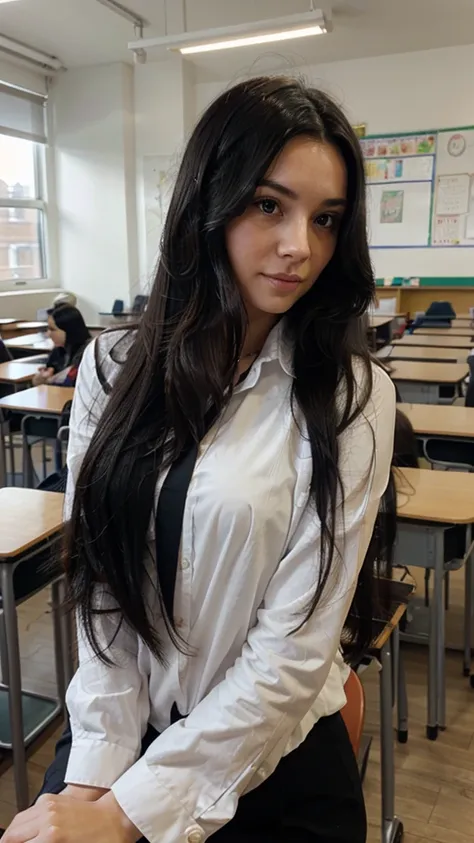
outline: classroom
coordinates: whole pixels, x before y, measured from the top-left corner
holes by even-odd
[[[474,3],[467,0],[55,0],[0,0],[0,835],[6,843],[136,843],[278,843],[472,843],[474,813]]]

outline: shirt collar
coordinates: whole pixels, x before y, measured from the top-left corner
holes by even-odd
[[[294,377],[293,366],[293,350],[292,345],[285,335],[285,326],[283,318],[277,324],[271,331],[259,356],[253,365],[247,377],[235,392],[251,388],[256,384],[260,377],[262,366],[267,363],[277,360],[285,373],[290,377]]]

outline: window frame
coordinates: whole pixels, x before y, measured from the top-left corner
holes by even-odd
[[[46,164],[43,144],[24,137],[27,142],[33,145],[34,186],[35,198],[14,199],[9,197],[0,198],[0,209],[9,210],[19,208],[27,210],[39,210],[37,228],[37,240],[39,248],[39,260],[41,275],[36,277],[19,279],[13,277],[0,281],[0,291],[7,292],[13,292],[19,288],[36,288],[45,284],[49,285],[48,276],[49,263],[48,256],[46,183]],[[10,218],[11,223],[16,224]]]

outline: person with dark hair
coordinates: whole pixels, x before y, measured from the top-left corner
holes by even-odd
[[[59,303],[48,311],[48,333],[55,346],[44,366],[39,369],[33,380],[33,385],[46,384],[52,384],[74,386],[76,381],[79,366],[86,346],[91,341],[91,336],[87,328],[82,315],[77,308],[66,304]]]
[[[357,764],[341,714],[347,670],[339,645],[356,657],[371,643],[374,586],[378,570],[389,561],[394,518],[391,474],[396,396],[389,376],[370,359],[362,316],[374,299],[375,287],[366,234],[364,166],[359,144],[347,118],[329,96],[294,79],[262,77],[243,82],[222,94],[200,118],[184,153],[164,229],[161,255],[148,306],[135,329],[102,335],[86,349],[78,380],[70,425],[66,558],[71,597],[79,622],[79,668],[66,694],[71,728],[64,733],[37,804],[14,819],[4,843],[48,840],[51,831],[64,842],[124,843],[144,837],[151,843],[201,843],[212,836],[216,843],[364,843],[367,820]],[[392,507],[373,529],[388,482]]]
[[[419,468],[419,457],[418,442],[412,424],[406,415],[397,407],[396,412],[395,425],[393,465],[397,467]]]

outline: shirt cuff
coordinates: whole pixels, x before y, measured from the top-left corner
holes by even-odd
[[[133,752],[118,745],[90,739],[75,740],[71,748],[65,779],[65,784],[75,784],[110,789],[120,776],[134,764],[136,756]]]
[[[119,805],[131,821],[150,843],[204,843],[206,836],[204,829],[200,826],[167,787],[161,784],[155,774],[151,771],[144,756],[113,785],[112,790]]]

